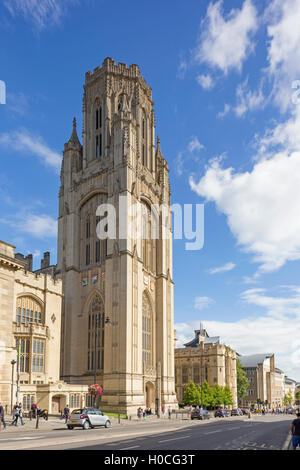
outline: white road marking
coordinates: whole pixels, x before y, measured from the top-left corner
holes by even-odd
[[[1,443],[1,442],[6,441],[17,441],[30,440],[34,440],[43,438],[45,436],[36,436],[34,437],[26,437],[12,438],[0,439],[0,445]]]
[[[234,427],[226,428],[226,430],[231,430],[240,429],[240,426],[236,426],[238,427]]]
[[[223,432],[223,430],[215,430],[217,431],[213,431],[205,433],[207,436],[207,434],[211,434],[216,433]]]
[[[120,449],[121,450],[128,450],[138,448],[141,446],[131,446],[133,447],[129,447]]]
[[[192,436],[181,436],[183,437],[174,438],[165,440],[157,441],[160,443],[171,441],[183,439],[189,438]]]

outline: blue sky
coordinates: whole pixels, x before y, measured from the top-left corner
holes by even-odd
[[[152,87],[155,104],[157,133],[161,138],[161,148],[169,164],[173,204],[205,204],[205,244],[201,251],[185,251],[185,241],[174,240],[175,323],[179,345],[193,336],[193,331],[202,320],[210,335],[220,335],[222,340],[242,353],[275,352],[277,365],[293,378],[300,381],[300,218],[300,97],[297,93],[300,77],[300,0],[277,0],[261,2],[254,0],[198,1],[130,2],[91,0],[4,0],[0,7],[0,79],[7,84],[7,103],[0,106],[0,238],[16,245],[17,251],[35,254],[34,262],[37,269],[44,251],[51,250],[52,262],[56,262],[56,220],[58,207],[59,169],[62,150],[72,131],[72,119],[76,115],[79,130],[82,124],[82,95],[85,72],[101,65],[105,57],[112,57],[118,62],[138,64],[148,84]]]

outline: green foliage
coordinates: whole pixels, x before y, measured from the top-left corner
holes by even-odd
[[[202,386],[202,403],[205,408],[212,407],[213,405],[213,396],[212,389],[209,385],[207,381],[204,381],[203,385]],[[199,399],[199,404],[201,404],[201,386],[199,386],[198,389],[200,400]]]
[[[300,391],[296,393],[295,396],[296,400],[300,400]]]
[[[188,386],[184,392],[183,403],[186,405],[197,405],[197,398],[199,401],[199,393],[193,381]]]
[[[213,406],[217,406],[225,404],[224,403],[224,391],[223,387],[222,387],[216,383],[215,384],[212,390],[213,400]]]
[[[292,404],[293,400],[293,396],[292,395],[291,390],[289,390],[289,393],[285,395],[284,400],[284,405],[287,405],[285,406]]]
[[[238,399],[242,399],[245,395],[246,396],[249,385],[249,382],[246,376],[245,372],[242,367],[241,362],[237,359],[236,363],[237,375],[237,391]]]
[[[233,396],[231,390],[229,386],[225,386],[223,390],[223,402],[225,406],[233,403]]]

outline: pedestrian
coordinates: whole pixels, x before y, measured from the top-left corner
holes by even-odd
[[[70,409],[68,403],[64,409],[65,424],[67,424],[68,418],[69,420],[70,413]]]
[[[23,412],[22,405],[23,404],[19,403],[18,407],[19,413],[19,417],[21,422],[21,426],[22,425],[26,424],[23,422]]]
[[[1,431],[1,426],[2,422],[5,430],[6,429],[6,425],[5,418],[4,408],[0,402],[0,429]]]
[[[171,419],[171,408],[169,405],[168,410],[168,418]]]
[[[140,422],[141,422],[142,418],[142,409],[140,406],[137,411],[137,415]]]
[[[292,441],[293,450],[296,450],[297,447],[300,446],[300,413],[298,413],[296,414],[297,418],[295,419],[294,419],[291,425]]]
[[[162,417],[165,418],[165,408],[163,405],[162,410]]]
[[[143,420],[147,419],[146,418],[146,410],[144,410],[143,413]]]
[[[18,404],[16,403],[12,411],[13,420],[11,424],[12,425],[13,425],[17,426],[17,422],[19,417],[19,413]]]
[[[34,416],[32,417],[36,419],[37,415],[37,405],[35,401],[31,406],[31,415]]]

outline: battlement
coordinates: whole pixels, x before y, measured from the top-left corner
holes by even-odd
[[[103,73],[110,74],[119,75],[125,77],[129,79],[138,79],[141,85],[145,90],[150,100],[152,100],[152,90],[150,86],[148,86],[145,80],[142,76],[139,67],[135,64],[131,64],[128,68],[128,65],[120,62],[117,64],[113,59],[108,57],[103,62],[102,66],[97,66],[92,73],[92,71],[88,71],[85,76],[86,84],[88,84]]]
[[[58,295],[62,295],[62,279],[53,279],[52,275],[41,273],[37,274],[33,272],[27,271],[19,271],[16,277],[16,281],[22,284],[27,284],[34,288],[44,291],[47,290]]]

